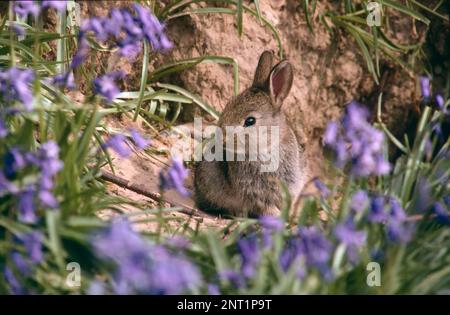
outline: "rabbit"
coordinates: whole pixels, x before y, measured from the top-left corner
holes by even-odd
[[[293,82],[293,68],[288,61],[284,60],[273,66],[274,58],[272,51],[264,51],[260,56],[251,87],[247,89],[227,104],[218,120],[218,127],[226,134],[226,126],[240,126],[257,130],[264,126],[275,126],[279,128],[279,166],[274,172],[261,172],[261,166],[262,162],[259,157],[255,161],[246,160],[242,161],[236,160],[208,161],[204,159],[195,166],[194,177],[196,201],[198,208],[206,212],[239,216],[247,215],[251,217],[270,216],[276,216],[281,213],[282,193],[281,183],[285,184],[292,197],[296,197],[303,187],[306,169],[306,162],[302,157],[302,150],[293,131],[282,110],[282,105],[290,90]],[[244,154],[248,157],[248,151]]]

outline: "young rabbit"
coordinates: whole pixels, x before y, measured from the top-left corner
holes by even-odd
[[[282,200],[281,193],[281,182],[285,183],[293,199],[299,194],[304,184],[305,166],[295,134],[282,111],[282,104],[291,89],[293,78],[293,70],[291,64],[285,60],[273,66],[273,52],[265,51],[260,57],[252,86],[227,104],[219,120],[218,125],[226,136],[226,126],[243,127],[242,129],[253,128],[257,131],[277,127],[279,131],[278,148],[272,143],[267,144],[269,150],[278,149],[278,168],[270,172],[262,172],[261,167],[264,163],[260,155],[254,160],[248,160],[249,152],[245,151],[246,160],[242,161],[236,159],[219,161],[215,160],[211,161],[202,160],[195,168],[195,186],[197,206],[202,210],[209,212],[225,213],[238,216],[246,214],[251,216],[274,215],[279,215]]]

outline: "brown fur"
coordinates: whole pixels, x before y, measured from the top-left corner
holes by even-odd
[[[195,184],[197,204],[200,209],[210,212],[226,213],[241,216],[247,213],[252,216],[269,215],[277,215],[281,206],[281,189],[280,182],[285,183],[292,195],[297,195],[303,186],[305,166],[303,161],[297,140],[293,131],[281,109],[282,102],[291,88],[293,72],[291,66],[286,60],[272,68],[273,58],[272,52],[266,51],[261,56],[255,74],[253,85],[227,104],[219,120],[218,125],[225,132],[225,126],[243,126],[245,119],[250,115],[256,117],[257,124],[247,128],[258,128],[258,126],[278,126],[280,130],[279,169],[274,172],[260,172],[261,161],[201,161],[195,168]]]

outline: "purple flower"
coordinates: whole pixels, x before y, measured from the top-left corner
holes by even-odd
[[[13,252],[11,255],[11,259],[17,269],[21,274],[25,276],[29,275],[31,271],[31,267],[29,263],[30,262],[27,262],[21,254],[17,252]]]
[[[131,150],[126,143],[126,139],[124,135],[120,134],[118,134],[109,138],[107,142],[105,144],[106,147],[110,147],[118,154],[122,157],[127,157],[131,154]]]
[[[31,88],[32,81],[34,80],[34,74],[32,70],[27,69],[23,70],[13,67],[4,72],[0,72],[0,85],[1,99],[7,103],[12,104],[16,101],[20,101],[24,106],[26,110],[30,111],[32,108],[33,98],[33,94]]]
[[[38,4],[33,1],[14,1],[13,9],[16,14],[25,19],[30,14],[34,16],[38,16],[40,12],[40,8]]]
[[[45,190],[41,190],[38,194],[39,199],[43,205],[53,209],[58,208],[59,204],[57,200],[53,194],[49,191]]]
[[[67,6],[67,1],[65,0],[44,0],[41,2],[42,8],[53,8],[57,10],[58,11],[63,12],[66,10]]]
[[[321,267],[327,264],[331,255],[332,246],[331,244],[319,229],[319,228],[315,226],[309,227],[303,227],[299,229],[300,245],[300,252],[306,257],[306,261],[307,265]]]
[[[12,149],[8,151],[5,155],[3,159],[4,165],[4,172],[7,177],[12,178],[16,175],[16,173],[22,169],[26,166],[26,163],[25,158],[18,148],[12,148]]]
[[[340,127],[336,122],[330,122],[324,136],[324,143],[332,149],[335,153],[336,165],[342,169],[347,163],[351,163],[350,172],[356,176],[383,175],[389,173],[391,167],[388,161],[385,160],[383,153],[384,134],[370,125],[368,121],[369,115],[367,109],[352,101],[347,107],[346,113],[342,119]]]
[[[425,100],[427,100],[430,96],[431,92],[430,91],[430,78],[425,76],[422,76],[418,79],[420,79],[420,82],[422,94]]]
[[[339,127],[337,123],[335,122],[330,122],[327,126],[324,136],[324,143],[328,145],[331,145],[335,143],[336,141],[339,129]]]
[[[259,220],[259,222],[263,229],[265,229],[271,231],[281,231],[283,230],[285,225],[284,221],[280,218],[275,216],[262,216]]]
[[[197,268],[193,265],[183,256],[179,253],[174,255],[161,245],[156,245],[146,240],[132,229],[129,221],[122,219],[115,219],[108,228],[98,234],[93,236],[91,242],[96,252],[100,258],[111,261],[115,263],[116,269],[112,286],[114,293],[119,294],[129,294],[133,293],[148,294],[179,294],[196,288],[200,283],[201,278]]]
[[[448,211],[441,202],[435,202],[433,206],[433,211],[436,216],[436,220],[441,223],[446,225],[450,225],[450,215]]]
[[[175,189],[179,194],[185,197],[189,196],[189,191],[184,187],[184,182],[187,177],[189,172],[184,166],[182,161],[178,159],[173,159],[170,167],[166,173],[162,169],[160,173],[160,189],[163,190]]]
[[[389,215],[389,219],[391,220],[402,221],[406,220],[407,216],[404,210],[396,199],[392,198],[391,197],[390,203],[391,209]]]
[[[356,230],[352,215],[344,222],[337,225],[334,230],[334,234],[339,241],[349,246],[355,246],[359,248],[364,245],[367,236],[365,231],[360,231]]]
[[[228,269],[229,270],[224,270],[219,272],[218,275],[221,280],[229,281],[231,285],[237,288],[241,288],[245,287],[245,283],[244,279],[238,272],[234,270]]]
[[[220,295],[220,291],[218,286],[215,284],[210,283],[209,285],[208,283],[208,295]]]
[[[143,40],[147,40],[155,51],[164,51],[171,48],[172,44],[164,33],[164,27],[153,14],[150,9],[134,3],[134,10],[137,15],[133,15],[128,9],[113,9],[109,17],[97,17],[86,20],[81,29],[81,34],[80,38],[84,38],[88,32],[92,32],[97,40],[103,42],[110,40],[119,47],[119,54],[133,60],[141,50]]]
[[[401,221],[397,220],[391,220],[388,224],[387,229],[388,229],[387,233],[390,240],[397,243],[404,244],[408,243],[412,238],[412,237],[414,230],[414,226],[412,222]]]
[[[4,277],[9,286],[10,289],[12,294],[18,295],[22,295],[27,293],[24,287],[23,286],[14,274],[10,268],[6,267],[5,266],[4,273]]]
[[[439,110],[444,111],[445,109],[445,101],[442,95],[441,94],[437,94],[435,98],[437,106],[438,106]]]
[[[15,23],[12,25],[12,29],[16,34],[18,36],[25,36],[26,33],[24,27],[23,27],[20,25]]]
[[[258,239],[255,234],[253,234],[247,237],[239,239],[237,246],[242,260],[241,267],[241,272],[245,277],[250,278],[254,276],[256,272],[256,270],[261,258],[261,252],[259,247],[259,243]]]
[[[56,75],[53,79],[52,83],[54,86],[62,88],[66,88],[70,90],[74,90],[76,88],[75,83],[74,76],[72,71],[68,71],[68,72],[61,74]]]
[[[120,91],[115,82],[116,80],[124,77],[124,73],[121,71],[116,71],[104,75],[95,79],[93,83],[94,85],[94,89],[95,93],[99,94],[106,98],[110,104],[114,99],[120,92]]]
[[[18,197],[19,199],[18,203],[19,215],[19,221],[26,223],[36,223],[37,219],[34,199],[35,192],[32,187],[28,188],[24,191],[20,193]]]
[[[0,139],[4,138],[8,135],[9,131],[6,126],[3,120],[0,117]]]
[[[42,246],[43,236],[42,232],[34,231],[32,232],[20,235],[19,238],[23,243],[27,252],[28,256],[32,263],[36,264],[42,262],[43,260],[43,255]]]
[[[358,255],[358,251],[364,244],[366,240],[367,235],[365,231],[360,231],[356,230],[353,217],[349,216],[345,222],[337,225],[334,230],[334,234],[338,240],[347,246],[346,251],[350,261],[353,263],[357,262],[359,258]]]
[[[351,201],[351,209],[356,212],[361,212],[365,210],[369,205],[370,200],[366,192],[362,190],[359,190],[353,194]]]
[[[137,13],[137,20],[141,27],[145,35],[145,37],[151,44],[154,50],[159,51],[164,51],[172,48],[172,43],[169,41],[164,32],[164,27],[152,13],[149,9],[137,4],[134,4],[134,8]]]
[[[327,198],[330,194],[331,193],[328,187],[324,184],[317,178],[315,178],[314,177],[313,182],[315,186],[319,191],[321,195],[323,198]]]
[[[368,217],[369,222],[376,223],[383,223],[387,219],[387,215],[385,209],[385,201],[384,197],[378,196],[377,196],[372,199],[369,212]]]
[[[136,130],[134,129],[130,129],[130,132],[132,139],[136,146],[140,149],[144,149],[148,146],[150,145],[151,141],[142,137],[140,133]]]
[[[298,234],[289,239],[279,258],[280,264],[283,271],[286,271],[290,268],[296,268],[296,276],[301,279],[305,275],[304,264],[308,267],[313,267],[317,268],[325,279],[331,279],[332,275],[328,262],[331,256],[332,249],[332,245],[323,234],[317,226],[303,227],[298,229]]]
[[[13,194],[14,194],[18,193],[19,189],[4,176],[3,172],[0,171],[0,197],[8,193]]]

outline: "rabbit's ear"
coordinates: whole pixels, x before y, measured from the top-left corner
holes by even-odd
[[[280,106],[285,98],[286,98],[291,88],[293,81],[293,70],[291,64],[286,60],[282,61],[274,67],[270,74],[269,81],[269,93],[272,100],[275,105]]]
[[[268,50],[262,53],[259,59],[258,65],[256,69],[253,82],[252,87],[263,89],[266,88],[269,75],[272,68],[273,62],[273,52]]]

